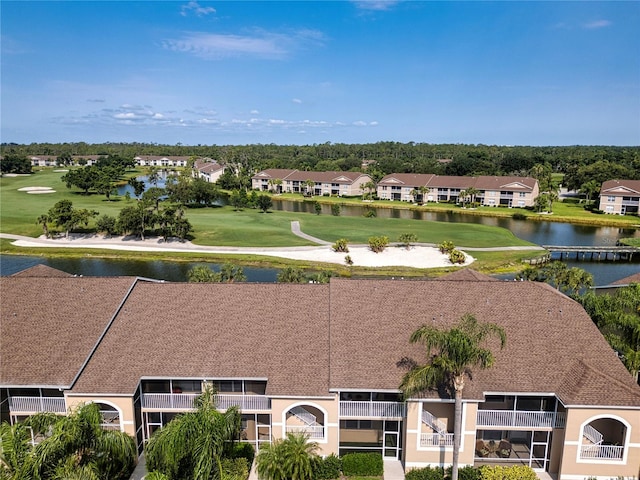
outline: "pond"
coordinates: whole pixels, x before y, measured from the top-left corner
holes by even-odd
[[[221,268],[218,264],[198,262],[177,262],[157,260],[148,261],[144,260],[109,259],[93,258],[54,258],[34,256],[0,255],[0,275],[6,276],[39,264],[43,264],[75,275],[92,276],[137,276],[162,280],[178,282],[186,282],[188,270],[197,265],[207,265],[217,271]],[[275,282],[279,270],[270,268],[263,268],[243,267],[248,282]]]

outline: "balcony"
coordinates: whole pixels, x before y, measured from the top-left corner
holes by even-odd
[[[142,400],[142,407],[148,409],[167,409],[188,410],[194,408],[194,400],[201,394],[195,393],[144,393]],[[225,410],[232,406],[237,406],[241,411],[262,410],[270,410],[270,402],[267,396],[260,395],[230,395],[218,394],[214,396],[216,402],[217,408]]]
[[[340,418],[348,417],[361,418],[402,418],[406,416],[406,411],[405,404],[400,402],[356,401],[340,401]]]
[[[304,433],[308,435],[310,439],[324,439],[324,425],[291,425],[286,427],[286,433]]]
[[[423,447],[452,447],[454,443],[454,433],[421,433],[420,436],[420,446]]]
[[[476,427],[509,427],[532,428],[564,428],[566,416],[562,413],[538,411],[500,410],[480,410],[477,412]]]
[[[624,446],[612,445],[582,445],[580,452],[580,458],[583,459],[612,460],[622,460],[624,450]]]
[[[9,396],[9,408],[12,413],[20,412],[23,413],[37,413],[41,412],[60,413],[66,413],[66,405],[64,397],[37,397]]]

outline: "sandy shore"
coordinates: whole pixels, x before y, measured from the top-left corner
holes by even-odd
[[[437,248],[425,246],[412,246],[409,250],[399,246],[390,246],[383,252],[376,254],[363,245],[349,246],[349,253],[336,253],[328,246],[294,247],[264,247],[260,248],[240,247],[220,247],[195,245],[187,241],[183,242],[176,240],[165,241],[155,238],[142,240],[129,237],[105,237],[98,235],[78,235],[72,234],[69,238],[47,239],[43,236],[37,238],[10,236],[15,239],[13,245],[27,247],[88,248],[151,252],[182,252],[228,254],[240,254],[270,256],[298,260],[339,264],[345,265],[345,256],[350,255],[354,266],[379,267],[401,266],[419,268],[434,268],[451,266],[447,255],[441,254]],[[475,260],[467,254],[465,265],[469,265]]]

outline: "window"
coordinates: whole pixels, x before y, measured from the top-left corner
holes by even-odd
[[[615,198],[616,200],[615,196],[608,196],[607,199],[608,202],[615,202]]]

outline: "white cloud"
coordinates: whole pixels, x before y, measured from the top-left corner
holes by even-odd
[[[301,104],[303,103],[301,99],[295,98],[294,99],[293,97],[292,102],[297,104]]]
[[[310,44],[320,44],[323,37],[322,33],[311,30],[306,30],[285,34],[268,32],[260,30],[251,35],[218,34],[203,32],[185,32],[182,38],[165,40],[162,44],[164,48],[172,51],[190,54],[204,59],[215,60],[232,57],[251,57],[273,59],[283,59],[293,52]]]
[[[607,20],[602,19],[583,24],[583,28],[590,29],[597,29],[604,28],[608,27],[612,25],[612,22]]]
[[[251,110],[250,113],[250,114],[255,115],[259,115],[260,113],[259,111],[254,109],[255,110]]]
[[[353,125],[358,126],[366,126],[367,124],[366,122],[362,121],[357,121],[353,122]]]
[[[216,13],[215,8],[211,7],[205,7],[201,6],[197,1],[191,1],[181,7],[181,16],[187,16],[190,12],[194,13],[198,16],[202,16],[211,14]]]
[[[364,10],[376,10],[380,11],[389,10],[399,2],[399,0],[353,0],[352,3],[358,8]]]

